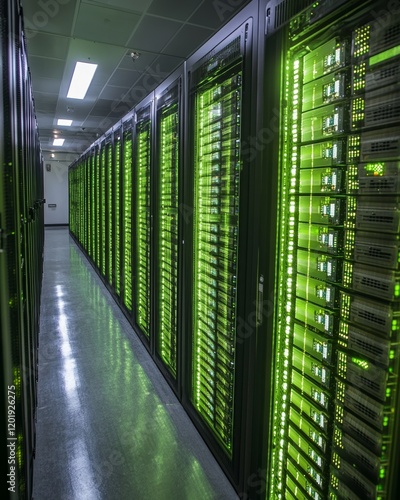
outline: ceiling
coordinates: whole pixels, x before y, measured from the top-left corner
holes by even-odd
[[[27,48],[42,150],[45,159],[50,159],[52,152],[56,158],[67,155],[72,161],[147,95],[250,0],[22,0]],[[85,100],[67,99],[67,93],[75,65],[78,60],[99,64]],[[71,127],[57,127],[57,118],[74,120]],[[66,139],[62,147],[53,146],[53,137],[57,135]],[[131,51],[139,51],[140,57],[134,62],[131,57]]]

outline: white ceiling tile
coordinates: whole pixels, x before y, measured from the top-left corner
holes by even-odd
[[[125,46],[140,19],[140,15],[113,9],[101,7],[85,4],[81,4],[75,27],[74,36],[88,40],[106,43],[113,45]]]
[[[143,18],[132,37],[127,44],[131,47],[134,47],[139,50],[144,50],[150,52],[160,52],[182,25],[182,23],[147,15]]]
[[[24,3],[24,20],[25,28],[33,32],[38,31],[66,36],[70,36],[74,18],[77,0],[70,0],[66,3],[52,2],[45,2],[42,0],[30,0]]]

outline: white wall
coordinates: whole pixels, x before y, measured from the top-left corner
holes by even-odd
[[[44,197],[46,201],[44,208],[44,224],[68,224],[69,213],[68,202],[68,167],[70,163],[69,161],[53,161],[44,159]],[[55,204],[57,207],[50,208],[48,204]],[[51,166],[50,172],[46,169],[47,164]]]

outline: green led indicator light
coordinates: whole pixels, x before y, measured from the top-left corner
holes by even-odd
[[[385,476],[385,470],[382,468],[381,467],[379,474],[379,476],[382,480]]]
[[[394,47],[374,56],[371,57],[369,61],[370,65],[371,66],[378,63],[382,62],[397,56],[400,54],[400,45]]]
[[[364,360],[354,357],[352,357],[352,362],[356,364],[361,368],[367,370],[369,367],[369,363]]]
[[[369,175],[376,176],[380,176],[384,175],[385,167],[385,163],[370,163],[364,166],[364,168],[368,176]]]

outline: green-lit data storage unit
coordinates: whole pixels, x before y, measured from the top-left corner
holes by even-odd
[[[99,202],[100,208],[100,221],[99,244],[100,253],[99,258],[99,266],[102,274],[105,278],[107,274],[107,236],[107,196],[106,192],[107,176],[107,161],[105,140],[101,142],[99,150],[100,184]]]
[[[187,62],[188,88],[188,123],[186,153],[190,166],[185,182],[185,200],[182,207],[185,247],[185,327],[185,395],[189,412],[234,483],[238,483],[240,474],[244,471],[244,447],[242,439],[245,435],[248,364],[245,359],[248,342],[238,336],[240,320],[249,314],[248,303],[255,298],[255,287],[247,290],[247,281],[252,279],[252,263],[248,256],[248,246],[251,240],[252,225],[249,219],[249,182],[252,172],[251,161],[243,153],[243,140],[254,133],[251,124],[252,117],[245,112],[254,105],[252,87],[252,67],[253,31],[252,19],[242,18],[241,24],[233,32],[228,32]]]
[[[90,209],[88,214],[89,220],[88,219],[89,231],[89,242],[88,253],[91,259],[94,260],[95,254],[95,230],[96,210],[95,187],[95,167],[94,156],[91,151],[87,153],[89,158],[89,168],[88,189],[88,193],[90,205]]]
[[[398,14],[380,19],[378,2],[321,2],[315,3],[290,21],[277,36],[281,37],[282,75],[280,118],[279,186],[275,301],[277,307],[273,323],[273,359],[268,374],[273,395],[267,455],[267,489],[261,496],[266,499],[390,500],[398,497],[399,449],[399,304],[400,116],[399,60],[400,52],[400,19]]]
[[[122,150],[122,188],[120,194],[122,197],[122,250],[122,269],[121,276],[122,300],[123,304],[130,313],[132,310],[132,272],[133,250],[133,226],[132,222],[133,216],[132,198],[133,184],[132,156],[133,138],[131,120],[123,123]]]
[[[121,290],[121,264],[122,260],[121,241],[122,235],[121,204],[121,174],[122,148],[121,131],[119,128],[114,135],[113,174],[112,180],[114,188],[113,195],[113,207],[112,211],[113,223],[113,237],[112,242],[113,250],[113,279],[112,284],[115,290],[116,295],[120,298]]]
[[[106,230],[105,234],[106,246],[106,260],[105,273],[106,279],[109,284],[113,284],[113,261],[115,244],[114,239],[114,206],[113,199],[115,191],[114,176],[113,149],[113,136],[109,135],[106,139],[105,150],[106,180],[106,188],[105,192],[106,198]]]
[[[149,341],[151,330],[151,296],[152,292],[151,281],[151,177],[151,145],[152,123],[152,103],[139,108],[136,113],[135,139],[134,178],[134,255],[134,309],[135,313],[134,320],[139,330]]]
[[[155,351],[173,380],[177,381],[179,376],[181,345],[180,296],[182,272],[181,259],[180,227],[182,200],[182,140],[182,89],[183,81],[182,68],[176,74],[172,75],[164,85],[155,92],[157,96],[155,117],[156,125],[156,156],[154,170],[155,193],[154,206],[154,252],[155,298],[154,323]]]
[[[232,448],[234,388],[235,366],[235,342],[237,290],[236,286],[238,259],[240,158],[240,116],[242,112],[242,71],[234,70],[232,75],[224,75],[223,79],[204,89],[200,88],[196,96],[196,115],[194,203],[193,302],[193,387],[192,400],[199,412],[222,442],[226,450],[231,454]]]

